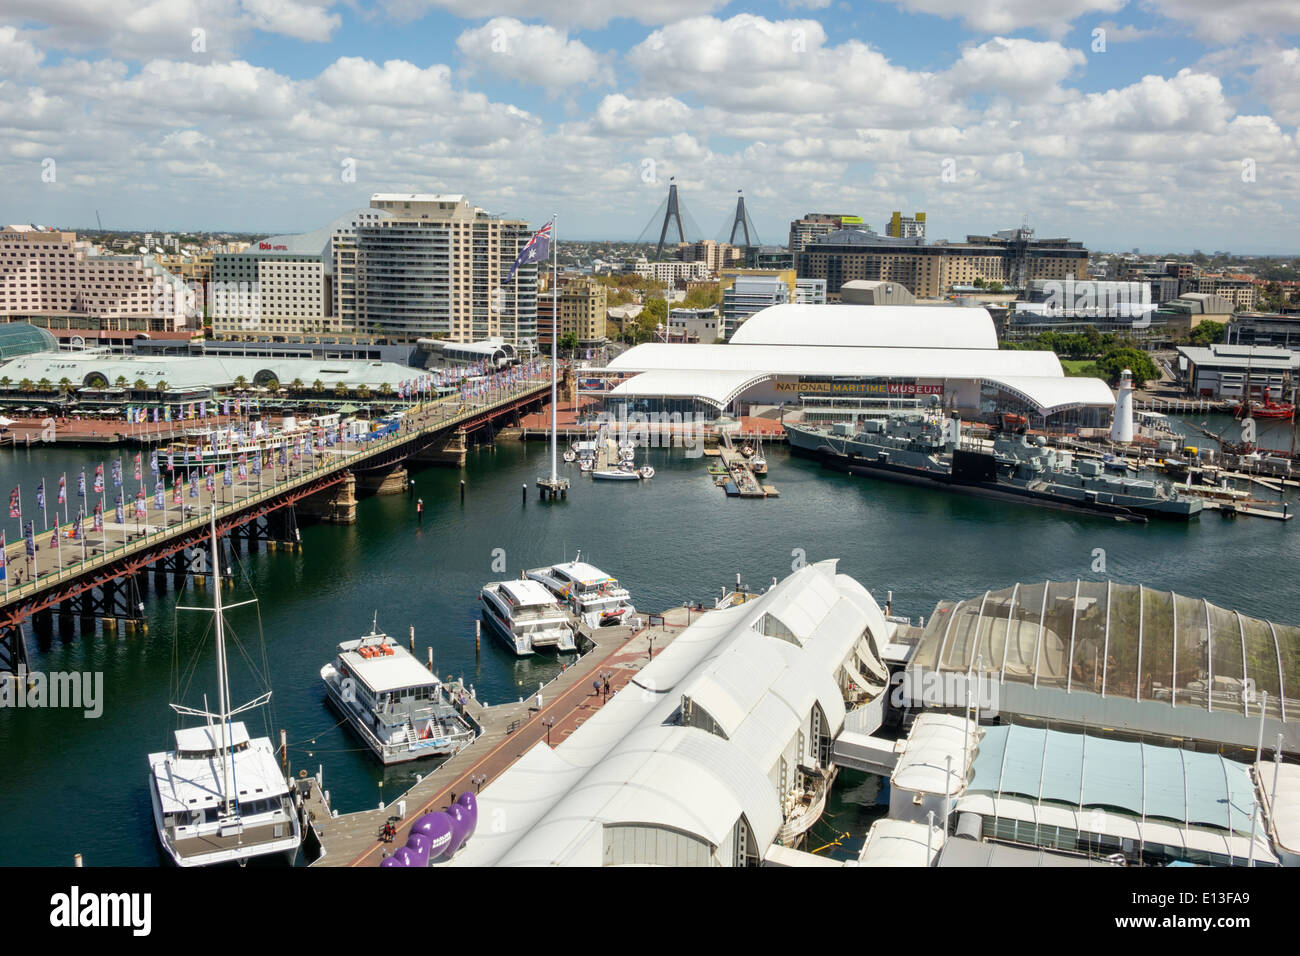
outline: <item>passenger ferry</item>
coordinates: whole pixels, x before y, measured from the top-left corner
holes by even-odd
[[[588,563],[582,562],[580,550],[574,561],[527,571],[526,577],[545,586],[547,591],[564,601],[583,623],[595,627],[619,623],[635,613],[629,592],[612,577]]]
[[[226,665],[224,612],[220,588],[214,588],[214,602],[211,610],[213,614],[217,670],[218,709],[213,711],[171,704],[178,715],[203,718],[204,724],[174,730],[174,750],[148,754],[149,788],[155,827],[162,848],[177,866],[192,867],[225,863],[245,864],[255,857],[280,856],[292,864],[301,843],[301,827],[291,800],[290,787],[269,737],[251,738],[245,723],[231,718],[269,702],[270,690],[240,706],[232,707]],[[217,545],[216,508],[210,510],[210,562],[215,581],[221,579],[220,557]]]
[[[539,648],[553,648],[559,651],[572,651],[576,649],[576,639],[570,616],[546,587],[534,580],[524,579],[497,582],[486,585],[480,595],[483,616],[519,657],[531,654]]]
[[[344,715],[348,722],[385,766],[426,757],[451,755],[469,744],[476,735],[473,727],[448,700],[441,681],[396,640],[376,630],[377,620],[368,636],[339,643],[336,660],[323,666],[320,673],[330,702]]]

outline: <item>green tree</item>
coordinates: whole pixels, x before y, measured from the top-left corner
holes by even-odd
[[[1126,348],[1117,348],[1107,352],[1096,361],[1097,373],[1113,385],[1118,383],[1122,371],[1125,367],[1132,371],[1134,388],[1143,388],[1147,382],[1160,378],[1160,372],[1148,354],[1138,349]]]
[[[65,376],[59,380],[58,385],[61,392],[66,395],[71,393],[73,390],[73,386],[71,380]]]
[[[238,390],[244,390],[247,386],[247,380],[245,376],[241,374],[236,377],[234,384]]]
[[[356,393],[357,397],[363,400],[369,399],[371,395],[371,391],[368,385],[362,384],[356,388]]]
[[[117,387],[122,388],[127,387],[128,381],[124,375],[120,375],[115,379],[114,384]]]
[[[341,398],[346,398],[348,394],[348,388],[346,384],[342,382],[338,382],[334,389],[334,396]]]
[[[44,392],[51,390],[53,382],[47,377],[42,377],[37,384],[39,389]]]
[[[19,386],[20,390],[24,392],[28,392],[32,391],[34,384],[30,378],[25,377],[20,381]]]
[[[6,376],[0,377],[0,386],[7,389],[10,385],[12,380],[9,376],[5,375]]]
[[[1194,345],[1205,347],[1222,342],[1224,338],[1225,324],[1209,320],[1200,323],[1189,335],[1189,342]]]
[[[160,379],[155,386],[155,392],[161,395],[169,389],[169,383],[164,379]]]
[[[146,381],[142,378],[137,378],[133,384],[133,388],[139,391],[142,391],[148,388]]]
[[[707,286],[699,286],[689,291],[685,297],[682,304],[685,308],[704,309],[720,306],[722,299],[721,283],[713,283]]]
[[[319,378],[313,381],[312,386],[313,391],[319,393],[323,393],[325,389],[324,381]],[[302,389],[302,384],[300,380],[295,380],[300,390]]]
[[[281,389],[280,383],[277,378],[271,377],[265,381],[263,387],[273,394],[278,393]]]
[[[393,389],[390,383],[384,381],[379,387],[378,391],[379,395],[386,398],[391,396],[393,393]]]

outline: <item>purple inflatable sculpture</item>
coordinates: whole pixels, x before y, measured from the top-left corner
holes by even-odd
[[[466,792],[446,811],[433,812],[420,817],[414,824],[406,845],[381,862],[382,867],[425,867],[436,860],[449,859],[468,841],[476,829],[477,817],[477,802],[474,793]]]

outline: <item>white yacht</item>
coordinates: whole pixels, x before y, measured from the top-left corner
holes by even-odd
[[[581,551],[574,561],[545,568],[534,569],[526,572],[526,577],[545,586],[549,592],[564,601],[583,623],[593,627],[619,623],[635,613],[629,592],[614,579],[589,563],[581,562]]]
[[[537,581],[522,579],[490,583],[483,588],[480,597],[483,607],[482,613],[492,627],[506,642],[516,654],[522,656],[534,653],[537,648],[553,648],[560,651],[576,650],[576,639],[570,617],[551,592]]]
[[[339,643],[337,658],[320,669],[328,700],[347,718],[349,724],[386,766],[430,756],[451,755],[472,742],[476,731],[448,700],[441,681],[397,641],[376,630],[376,619],[368,636]]]
[[[214,607],[182,609],[212,611],[217,658],[218,710],[213,712],[171,704],[178,714],[205,719],[205,724],[174,731],[175,750],[149,754],[149,786],[156,831],[163,848],[177,865],[187,867],[233,862],[242,865],[254,857],[281,855],[291,864],[301,844],[301,827],[291,799],[291,791],[269,737],[251,738],[245,724],[232,718],[270,701],[270,691],[232,710],[226,662],[225,630],[220,586],[214,588]],[[211,513],[211,555],[214,581],[221,581],[214,508]]]

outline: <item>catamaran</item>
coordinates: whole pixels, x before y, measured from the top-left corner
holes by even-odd
[[[368,635],[340,643],[335,661],[322,666],[321,673],[329,701],[347,718],[349,724],[386,766],[429,756],[454,754],[474,740],[475,730],[447,699],[441,681],[395,639],[377,631],[377,614]]]
[[[483,588],[480,597],[483,607],[482,613],[490,625],[518,656],[532,655],[539,648],[553,648],[559,651],[571,651],[577,648],[571,619],[552,593],[536,581],[524,579],[490,583]]]
[[[214,583],[214,603],[212,608],[180,608],[213,612],[217,665],[218,706],[216,712],[200,709],[171,704],[177,714],[205,719],[205,724],[175,730],[173,750],[149,754],[149,787],[156,830],[163,849],[178,866],[189,867],[235,862],[243,865],[253,858],[279,854],[292,864],[302,839],[299,820],[292,803],[289,786],[268,737],[251,738],[245,723],[232,718],[268,702],[272,694],[269,690],[248,703],[231,708],[227,666],[215,506],[210,514],[210,557]]]
[[[618,623],[635,613],[630,594],[617,580],[590,564],[582,561],[580,550],[574,561],[526,571],[526,577],[545,586],[547,591],[564,601],[583,623],[595,627]]]

